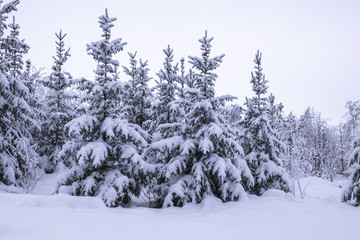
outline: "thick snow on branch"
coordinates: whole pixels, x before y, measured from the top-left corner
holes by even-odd
[[[101,165],[103,161],[107,158],[108,154],[108,150],[109,146],[104,142],[101,140],[95,142],[91,142],[80,148],[80,149],[77,154],[77,158],[79,159],[79,164],[82,165],[86,164],[86,161],[91,160],[94,167],[97,167]]]
[[[79,117],[74,119],[65,125],[65,127],[69,129],[69,135],[80,135],[82,131],[88,132],[93,130],[98,123],[98,119],[94,116],[88,115],[83,115]]]

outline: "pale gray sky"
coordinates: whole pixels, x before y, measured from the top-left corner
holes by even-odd
[[[122,65],[128,65],[127,52],[138,51],[138,56],[149,61],[152,77],[156,77],[155,73],[162,67],[163,57],[162,50],[169,44],[173,47],[176,60],[191,55],[200,55],[198,39],[203,36],[204,30],[208,30],[209,35],[214,37],[213,50],[214,55],[225,53],[224,62],[217,72],[219,76],[216,86],[216,95],[231,94],[239,97],[238,103],[243,103],[246,96],[252,96],[250,81],[250,74],[253,69],[253,60],[257,49],[263,52],[263,68],[269,83],[270,90],[285,106],[285,112],[292,111],[296,114],[302,114],[308,106],[313,106],[317,110],[322,112],[323,117],[333,119],[336,124],[345,112],[345,101],[360,99],[360,78],[359,74],[360,64],[360,1],[352,0],[305,0],[299,1],[271,0],[252,1],[210,0],[183,0],[179,1],[159,0],[118,1],[114,0],[21,0],[16,17],[21,27],[20,34],[31,47],[28,56],[36,67],[44,67],[47,73],[51,72],[52,57],[55,53],[55,33],[61,29],[68,34],[66,41],[67,46],[71,47],[71,57],[65,67],[75,77],[86,77],[93,80],[94,61],[86,52],[86,44],[100,39],[101,32],[97,18],[104,13],[104,9],[108,8],[110,16],[118,18],[113,29],[113,38],[122,37],[128,44],[123,52],[116,57]],[[122,80],[126,80],[126,76],[122,74]]]

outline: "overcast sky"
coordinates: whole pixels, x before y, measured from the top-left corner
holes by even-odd
[[[253,60],[257,49],[263,52],[263,67],[266,77],[269,81],[269,91],[276,96],[277,101],[284,104],[286,113],[292,111],[298,115],[303,113],[309,105],[322,112],[322,116],[337,123],[345,112],[345,102],[360,99],[360,1],[352,0],[325,1],[309,0],[296,1],[264,0],[260,1],[202,0],[183,0],[179,1],[161,0],[140,0],[128,1],[106,0],[21,0],[16,17],[17,22],[21,25],[20,35],[31,47],[29,54],[24,58],[30,58],[36,68],[45,67],[45,72],[51,73],[52,57],[55,53],[55,33],[61,29],[68,34],[65,40],[66,45],[71,48],[71,57],[64,68],[75,77],[95,78],[93,72],[96,65],[90,56],[86,54],[86,44],[100,39],[101,31],[97,20],[107,7],[111,17],[117,17],[113,31],[113,38],[121,37],[127,44],[125,50],[116,56],[121,65],[128,65],[127,52],[139,51],[137,56],[149,61],[152,77],[156,78],[155,74],[162,66],[164,56],[162,50],[169,44],[174,50],[175,60],[191,55],[200,56],[199,38],[203,36],[206,29],[213,38],[213,56],[225,53],[222,66],[217,71],[219,77],[216,83],[216,95],[231,94],[239,98],[237,102],[242,104],[245,100],[245,96],[252,96],[250,81],[250,75],[253,70]],[[126,80],[126,76],[122,74],[122,80]]]

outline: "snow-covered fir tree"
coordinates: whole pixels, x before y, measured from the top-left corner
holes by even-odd
[[[69,72],[64,71],[64,65],[70,56],[70,49],[66,49],[64,39],[67,36],[61,32],[55,34],[56,38],[56,56],[53,56],[54,64],[52,67],[53,72],[47,77],[43,79],[43,85],[48,88],[44,109],[43,120],[41,124],[42,132],[42,136],[39,140],[40,154],[48,159],[47,164],[44,168],[48,172],[52,172],[56,166],[59,160],[58,158],[58,154],[67,138],[65,134],[65,126],[74,116],[74,111],[71,102],[75,95],[68,90],[72,84],[72,77]]]
[[[26,44],[24,40],[20,40],[19,37],[19,33],[20,25],[15,22],[15,18],[13,15],[13,22],[7,26],[10,29],[10,33],[8,37],[4,39],[4,44],[8,46],[5,49],[5,54],[7,58],[7,62],[8,66],[7,67],[10,74],[14,77],[16,77],[22,74],[23,66],[24,64],[23,59],[23,55],[27,53],[30,47]]]
[[[60,184],[68,186],[59,188],[60,191],[67,191],[74,195],[95,196],[100,196],[108,207],[126,206],[131,200],[131,195],[139,196],[141,189],[141,173],[147,169],[140,155],[142,150],[146,147],[146,133],[136,124],[129,123],[120,115],[121,93],[122,84],[118,81],[117,69],[119,62],[112,57],[123,49],[125,44],[120,38],[111,41],[111,29],[116,18],[110,18],[106,9],[105,14],[99,17],[99,24],[103,32],[101,40],[87,45],[88,53],[97,63],[95,82],[83,80],[79,87],[87,92],[82,100],[88,103],[86,114],[72,120],[66,126],[71,139],[64,144],[60,156],[72,160],[73,165]]]
[[[184,98],[184,93],[183,91],[186,86],[186,82],[185,67],[185,60],[186,59],[182,58],[180,60],[180,70],[181,74],[179,78],[178,79],[178,83],[180,84],[179,91],[179,96],[180,98]]]
[[[33,98],[35,96],[40,84],[38,80],[40,79],[40,75],[41,70],[34,70],[31,63],[31,60],[27,59],[25,63],[25,71],[22,73],[24,81],[24,85],[29,89],[30,102],[28,103],[32,106],[36,106],[37,102],[38,102],[37,99]]]
[[[357,101],[349,101],[347,102],[345,107],[347,108],[346,120],[346,125],[349,130],[351,137],[352,140],[356,138],[360,132],[360,102],[359,100]]]
[[[244,189],[243,185],[251,185],[253,180],[246,163],[243,159],[241,146],[235,139],[236,137],[233,130],[226,124],[224,119],[219,113],[219,108],[224,106],[225,102],[234,98],[231,96],[215,97],[214,85],[218,75],[212,72],[219,67],[224,55],[214,57],[210,57],[211,49],[211,42],[214,38],[209,38],[206,32],[204,37],[200,39],[202,53],[202,57],[190,57],[190,64],[197,70],[195,86],[197,90],[195,97],[195,91],[192,92],[192,104],[189,112],[186,117],[186,123],[182,128],[183,137],[175,142],[180,150],[180,154],[170,159],[163,169],[165,176],[171,184],[167,194],[164,200],[164,206],[181,206],[188,202],[194,202],[199,203],[208,195],[212,195],[224,201],[234,201],[239,199],[244,193]]]
[[[349,175],[348,171],[350,162],[349,157],[352,151],[352,142],[356,136],[360,134],[360,100],[356,101],[348,101],[345,106],[347,110],[347,112],[342,119],[338,127],[339,135],[339,150],[340,172],[345,175]]]
[[[268,98],[268,102],[269,116],[270,123],[272,127],[277,133],[277,138],[278,136],[281,140],[282,131],[284,127],[283,110],[284,107],[282,103],[277,104],[276,102],[275,104],[275,96],[272,94],[270,94]]]
[[[245,158],[255,179],[254,185],[247,189],[251,194],[261,195],[267,190],[273,188],[282,190],[287,192],[291,190],[291,185],[285,170],[282,166],[280,155],[283,145],[276,135],[269,118],[269,110],[268,106],[269,102],[269,98],[265,97],[268,88],[266,84],[267,82],[262,71],[261,60],[262,54],[258,51],[255,56],[255,72],[252,72],[251,79],[252,89],[256,95],[251,98],[247,98],[245,104],[247,108],[245,114],[242,124],[244,130],[243,147],[245,155]]]
[[[31,129],[37,127],[34,119],[32,110],[28,104],[29,90],[26,86],[22,71],[23,67],[23,63],[22,56],[28,52],[29,48],[25,41],[19,39],[19,26],[15,21],[15,17],[10,25],[6,25],[7,14],[15,10],[19,1],[13,1],[3,6],[0,10],[0,42],[1,46],[0,51],[0,138],[0,181],[8,185],[13,184],[29,190],[38,176],[37,167],[38,156],[35,150]],[[4,31],[7,27],[11,29],[9,36],[4,37]]]
[[[178,64],[173,65],[173,50],[168,46],[163,52],[165,56],[163,67],[157,75],[158,79],[156,82],[155,90],[157,90],[156,100],[152,107],[153,118],[150,131],[151,133],[151,142],[144,155],[145,160],[157,166],[157,170],[154,174],[147,176],[148,186],[144,193],[148,199],[150,207],[159,207],[163,206],[163,202],[170,186],[169,178],[168,180],[164,174],[163,167],[180,154],[180,149],[179,147],[183,140],[181,132],[182,128],[181,127],[185,117],[182,109],[178,103],[177,95],[181,96],[181,90],[178,85],[181,77],[178,74]]]
[[[186,73],[185,68],[185,60],[186,59],[182,58],[180,60],[180,68],[181,74],[178,79],[178,82],[180,86],[179,88],[178,95],[180,99],[192,100],[191,99],[191,92],[193,91],[198,92],[198,91],[195,87],[196,75],[193,70],[194,69],[189,69],[188,73]],[[198,95],[196,92],[195,95]]]
[[[5,49],[5,39],[3,38],[6,30],[8,26],[6,22],[7,18],[8,18],[8,14],[14,11],[17,11],[17,6],[20,2],[20,0],[14,0],[2,6],[3,1],[0,2],[0,33],[2,49]],[[0,57],[1,59],[0,60],[2,64],[0,66],[2,72],[7,71],[8,71],[8,60],[9,60],[7,55],[6,55],[5,51],[1,51]]]
[[[22,79],[24,80],[24,84],[28,89],[27,103],[32,111],[32,117],[36,123],[33,127],[29,129],[33,138],[33,141],[36,147],[35,148],[40,157],[40,161],[39,161],[38,165],[42,170],[44,166],[41,155],[41,142],[44,136],[42,134],[41,130],[42,126],[42,122],[45,118],[46,101],[47,92],[47,88],[43,84],[42,80],[44,79],[42,74],[43,68],[37,69],[33,67],[30,60],[26,60],[25,65],[26,63],[25,70],[22,74]]]
[[[358,136],[353,142],[353,151],[351,155],[350,156],[350,164],[353,168],[353,172],[351,176],[349,185],[345,190],[343,194],[343,199],[341,199],[345,202],[348,202],[357,206],[359,206],[360,204],[360,136]]]
[[[151,90],[148,85],[148,84],[151,79],[148,75],[149,70],[147,61],[139,60],[139,66],[136,57],[136,51],[134,54],[128,53],[130,57],[130,68],[124,67],[124,72],[132,78],[126,83],[124,87],[123,102],[123,106],[122,110],[130,123],[136,124],[143,128],[147,128],[149,124],[148,124],[151,118],[151,106],[153,95]]]
[[[157,75],[159,79],[156,82],[155,90],[157,90],[157,98],[153,105],[153,122],[152,127],[153,131],[161,125],[166,123],[170,123],[175,121],[175,116],[171,112],[169,104],[176,99],[176,94],[178,90],[178,85],[177,85],[179,77],[178,72],[178,64],[173,65],[173,48],[172,50],[168,44],[168,47],[162,51],[165,53],[165,60],[163,64],[164,68],[160,70]]]

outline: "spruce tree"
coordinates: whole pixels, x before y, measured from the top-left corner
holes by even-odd
[[[351,155],[350,156],[350,165],[353,169],[353,171],[352,176],[351,176],[349,185],[348,185],[343,194],[343,199],[342,197],[343,202],[348,202],[356,206],[360,206],[360,136],[358,136],[353,142],[353,151]]]
[[[58,158],[58,154],[67,138],[65,134],[65,126],[74,116],[74,111],[71,102],[75,95],[68,90],[72,84],[72,77],[69,73],[64,71],[64,65],[70,56],[69,49],[65,48],[64,38],[67,36],[61,32],[55,34],[56,38],[56,56],[53,56],[54,64],[52,67],[53,72],[47,77],[43,81],[44,86],[48,88],[48,92],[47,94],[44,108],[45,108],[42,124],[42,137],[39,142],[40,148],[40,154],[47,157],[49,161],[49,165],[45,167],[45,171],[52,172],[56,166],[59,160]]]
[[[245,104],[247,108],[245,114],[242,124],[244,130],[243,147],[245,155],[245,158],[255,179],[255,184],[248,189],[251,194],[261,195],[267,190],[273,188],[283,190],[287,192],[291,190],[290,182],[285,171],[282,167],[282,162],[280,157],[282,142],[277,138],[269,117],[269,110],[268,106],[269,102],[269,98],[265,97],[268,88],[266,84],[267,82],[262,71],[261,59],[262,55],[258,50],[254,62],[256,71],[251,73],[251,83],[255,96],[251,98],[247,98]]]
[[[268,102],[269,116],[270,123],[272,127],[277,133],[277,138],[278,136],[281,140],[282,138],[282,132],[284,128],[283,109],[284,107],[282,103],[277,104],[276,102],[275,104],[275,96],[272,94],[270,94],[268,98]]]
[[[152,92],[148,85],[148,84],[151,79],[148,75],[149,70],[147,61],[139,60],[139,66],[136,57],[136,51],[134,54],[128,53],[130,57],[130,68],[124,67],[124,72],[132,78],[126,83],[124,87],[123,106],[122,110],[130,123],[136,124],[143,128],[148,128],[149,122],[151,118],[151,108]]]
[[[251,185],[252,177],[246,163],[242,158],[242,148],[235,139],[236,137],[232,128],[227,125],[223,117],[219,112],[219,108],[224,106],[225,102],[235,98],[230,96],[215,97],[214,85],[218,75],[212,72],[219,67],[224,55],[214,57],[210,57],[211,49],[211,42],[214,38],[208,38],[207,31],[204,37],[200,39],[202,53],[202,57],[190,57],[190,63],[197,71],[195,81],[195,86],[198,91],[192,91],[192,103],[189,112],[186,116],[186,120],[185,124],[182,128],[182,141],[179,145],[180,154],[172,158],[163,168],[164,176],[172,183],[164,200],[164,206],[181,206],[188,202],[200,203],[207,195],[212,195],[224,201],[231,201],[238,200],[244,193],[244,189],[243,185]]]
[[[120,114],[121,94],[121,84],[118,80],[117,69],[119,62],[113,59],[114,55],[123,50],[125,43],[121,38],[111,40],[111,29],[116,18],[110,18],[106,9],[104,15],[99,17],[99,24],[103,32],[101,40],[87,45],[88,53],[97,63],[95,82],[83,80],[79,88],[87,91],[82,100],[88,104],[88,108],[85,114],[69,122],[66,127],[71,138],[63,147],[60,156],[72,160],[73,164],[70,171],[60,184],[69,186],[60,188],[59,190],[69,192],[74,195],[95,196],[101,197],[107,206],[113,207],[120,206],[126,206],[131,200],[132,195],[139,196],[141,189],[141,173],[147,169],[145,164],[140,155],[141,151],[146,147],[146,133],[138,125],[129,123]]]
[[[0,44],[1,42],[0,59],[0,181],[8,185],[13,184],[24,188],[30,190],[38,176],[37,167],[38,156],[35,150],[31,129],[37,127],[33,112],[28,103],[29,94],[29,90],[26,86],[23,76],[23,63],[22,56],[28,52],[29,48],[25,41],[19,39],[19,26],[15,21],[15,17],[10,25],[6,25],[5,21],[8,13],[15,10],[19,1],[13,1],[3,6],[0,10]],[[10,35],[4,38],[4,29],[10,28]]]
[[[20,0],[14,0],[2,6],[1,5],[4,1],[0,1],[0,34],[2,50],[0,53],[0,62],[1,60],[0,70],[3,72],[9,71],[8,66],[8,56],[7,56],[5,51],[4,50],[6,47],[5,39],[3,37],[8,26],[6,22],[7,18],[8,18],[8,14],[14,11],[18,11],[16,6],[20,3]]]
[[[360,134],[360,100],[356,101],[348,101],[345,106],[347,108],[347,112],[344,116],[345,118],[340,123],[338,128],[339,132],[339,150],[340,160],[339,158],[341,168],[340,171],[342,174],[347,175],[349,166],[349,159],[348,155],[352,152],[352,142],[356,136]]]
[[[170,103],[176,99],[176,94],[178,90],[178,86],[177,83],[179,78],[178,71],[178,64],[173,65],[173,48],[172,50],[168,44],[168,47],[162,51],[165,53],[165,60],[163,64],[164,68],[160,70],[157,75],[159,79],[156,80],[156,84],[155,88],[157,91],[157,98],[153,106],[153,117],[154,121],[152,125],[153,131],[161,125],[166,123],[170,123],[175,121],[174,116],[171,112]]]
[[[151,207],[161,207],[170,185],[169,181],[164,174],[163,167],[180,154],[180,146],[183,142],[181,131],[182,122],[185,116],[181,114],[182,112],[177,103],[178,103],[177,95],[179,95],[180,90],[178,84],[180,77],[178,74],[178,64],[173,65],[173,50],[168,46],[163,52],[165,56],[163,67],[157,75],[158,79],[156,82],[155,90],[157,90],[156,100],[152,107],[153,118],[150,131],[151,133],[151,142],[144,155],[145,160],[157,167],[157,171],[154,174],[147,177],[148,185],[145,194]]]

